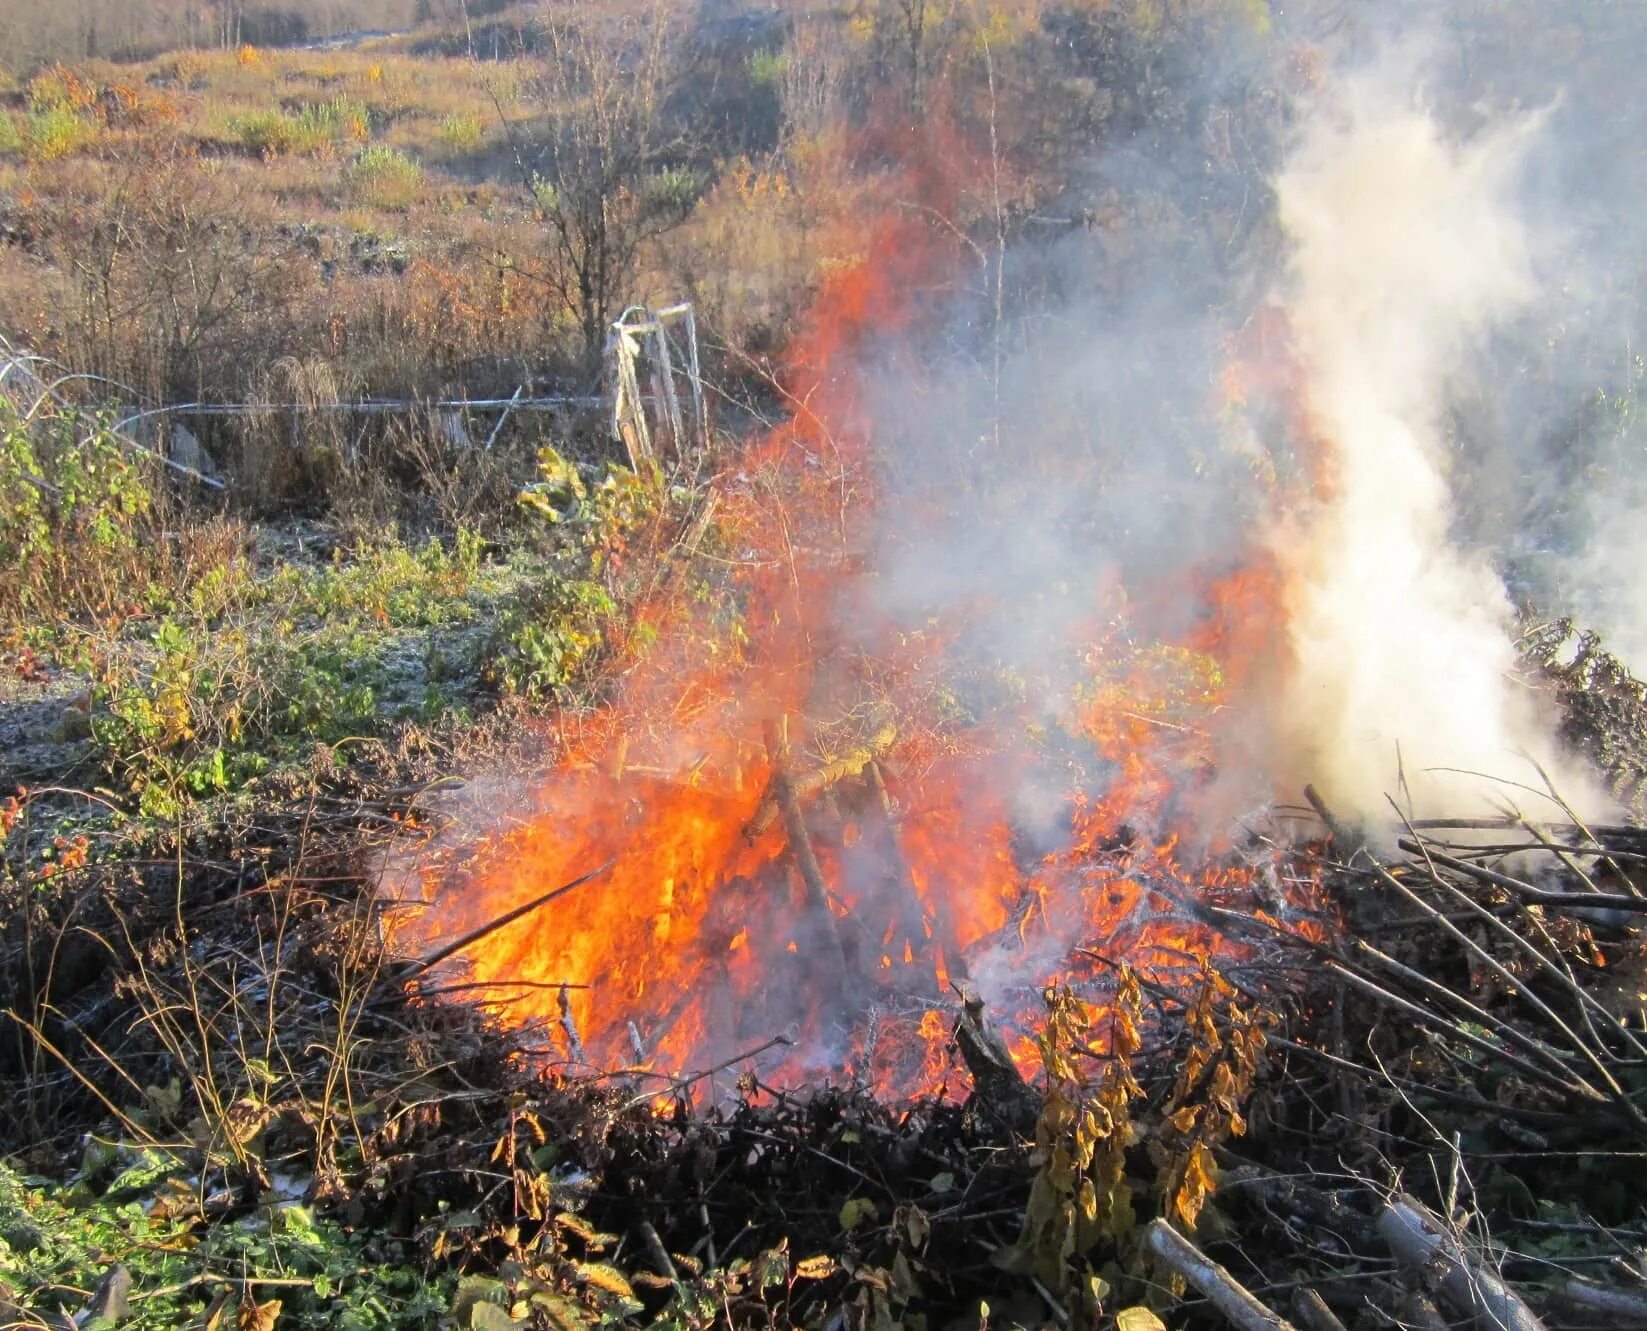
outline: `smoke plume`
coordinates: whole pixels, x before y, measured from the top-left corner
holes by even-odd
[[[1274,531],[1289,587],[1288,640],[1292,665],[1274,715],[1283,775],[1314,780],[1341,806],[1375,820],[1400,779],[1415,806],[1460,811],[1492,792],[1469,772],[1538,784],[1530,758],[1558,776],[1570,799],[1583,795],[1526,690],[1514,683],[1514,613],[1492,551],[1457,542],[1454,492],[1443,432],[1448,388],[1491,332],[1539,297],[1529,236],[1516,206],[1517,177],[1542,120],[1528,113],[1489,123],[1467,139],[1450,137],[1420,102],[1416,68],[1402,60],[1342,76],[1318,105],[1277,186],[1280,220],[1292,245],[1285,299],[1308,386],[1308,407],[1333,463],[1320,504]]]

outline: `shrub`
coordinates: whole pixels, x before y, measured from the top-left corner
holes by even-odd
[[[40,112],[55,110],[86,111],[94,107],[97,100],[97,91],[94,85],[63,65],[56,65],[41,71],[30,80],[28,87],[28,103],[31,111]]]
[[[341,96],[326,102],[307,105],[299,112],[296,119],[299,130],[304,137],[327,141],[345,140],[357,142],[364,142],[370,135],[370,115],[367,106],[357,99]]]
[[[421,165],[398,150],[379,145],[364,148],[346,170],[346,185],[351,196],[356,202],[379,209],[404,211],[418,198],[422,187],[423,174]]]
[[[56,105],[29,112],[26,119],[26,151],[31,159],[38,162],[54,161],[74,153],[94,140],[97,132],[96,125],[83,114],[66,105]]]
[[[16,117],[8,112],[0,111],[0,155],[17,155],[24,152],[26,145],[25,137]]]
[[[456,152],[470,152],[479,146],[484,136],[484,127],[480,117],[470,113],[454,113],[445,117],[439,129],[439,139],[447,147]]]
[[[370,132],[369,113],[365,105],[355,99],[340,97],[328,102],[311,104],[294,113],[278,108],[255,112],[231,120],[230,129],[246,151],[262,156],[276,156],[322,152],[340,141],[360,142],[367,138]]]
[[[56,617],[79,610],[95,616],[116,613],[151,597],[152,553],[159,534],[151,464],[123,448],[110,432],[98,426],[84,431],[82,421],[72,414],[27,424],[12,414],[0,420],[0,564],[9,571],[0,595],[0,610],[7,618]]]
[[[231,131],[245,150],[259,156],[277,156],[298,151],[299,134],[296,119],[282,109],[255,112],[233,119],[230,125]]]

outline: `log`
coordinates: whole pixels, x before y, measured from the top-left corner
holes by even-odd
[[[803,799],[828,789],[842,781],[860,776],[877,759],[891,749],[897,738],[897,727],[889,721],[881,726],[863,745],[813,770],[798,776],[785,775],[788,793],[796,799]],[[745,835],[752,841],[766,832],[784,812],[777,778],[745,828]]]
[[[1149,1251],[1211,1302],[1228,1321],[1243,1331],[1293,1331],[1291,1324],[1269,1309],[1236,1280],[1223,1266],[1205,1256],[1196,1246],[1161,1219],[1155,1219],[1146,1231],[1146,1245]]]
[[[1623,1326],[1638,1327],[1647,1326],[1647,1294],[1608,1287],[1574,1277],[1558,1288],[1557,1297],[1563,1305],[1588,1318],[1597,1318]]]
[[[1378,1230],[1396,1259],[1412,1270],[1432,1276],[1438,1296],[1460,1315],[1472,1317],[1491,1331],[1545,1331],[1544,1324],[1509,1286],[1495,1273],[1469,1255],[1436,1215],[1411,1196],[1397,1195],[1388,1202],[1376,1221]]]
[[[1318,1291],[1311,1287],[1303,1287],[1296,1290],[1292,1301],[1294,1314],[1307,1331],[1346,1331],[1344,1324],[1327,1305]]]
[[[1014,1063],[1004,1040],[988,1016],[982,996],[970,981],[960,980],[952,984],[962,1001],[962,1011],[954,1031],[956,1041],[972,1079],[978,1098],[1016,1131],[1025,1136],[1032,1132],[1041,1107],[1040,1098],[1026,1082]]]

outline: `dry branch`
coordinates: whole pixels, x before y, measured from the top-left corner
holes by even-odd
[[[1438,1218],[1421,1203],[1408,1196],[1398,1195],[1389,1202],[1378,1218],[1377,1228],[1398,1260],[1415,1271],[1434,1273],[1437,1292],[1458,1314],[1477,1318],[1493,1331],[1544,1331],[1544,1324],[1499,1276],[1470,1257]]]
[[[862,776],[875,760],[885,755],[897,740],[896,724],[888,722],[882,726],[862,745],[851,751],[799,776],[784,776],[788,793],[797,799],[803,799],[826,790],[843,781]],[[783,812],[781,794],[776,780],[745,828],[745,834],[751,839],[760,836],[774,824]]]
[[[1332,1312],[1315,1288],[1303,1287],[1296,1291],[1292,1300],[1294,1313],[1307,1331],[1346,1331],[1343,1322]]]
[[[1040,1109],[1040,1100],[1018,1070],[1002,1037],[988,1016],[982,995],[970,981],[960,979],[952,985],[962,1000],[962,1011],[955,1028],[956,1041],[980,1099],[1017,1131],[1027,1133],[1033,1126]]]
[[[768,728],[767,742],[774,767],[772,782],[772,798],[781,812],[790,849],[803,884],[805,900],[816,927],[824,939],[830,962],[837,978],[846,974],[847,961],[834,915],[829,905],[827,885],[816,857],[798,795],[786,769],[789,755],[786,720]]]
[[[605,873],[616,862],[615,858],[578,877],[513,909],[455,940],[416,962],[395,978],[405,981],[423,973],[484,938]]]
[[[1647,1294],[1611,1288],[1575,1278],[1568,1281],[1557,1290],[1557,1297],[1562,1303],[1576,1312],[1587,1317],[1597,1317],[1620,1326],[1647,1327]]]
[[[1148,1228],[1145,1241],[1149,1251],[1201,1293],[1234,1325],[1244,1331],[1292,1331],[1291,1324],[1270,1310],[1237,1281],[1223,1266],[1206,1257],[1196,1246],[1161,1219],[1155,1219]]]

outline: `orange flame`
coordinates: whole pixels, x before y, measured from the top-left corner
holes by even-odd
[[[1104,957],[1165,975],[1232,945],[1174,905],[1241,891],[1264,871],[1188,856],[1174,831],[1217,774],[1222,713],[1275,664],[1284,589],[1274,563],[1263,552],[1192,587],[1137,588],[1139,597],[1182,597],[1202,610],[1181,641],[1138,647],[1117,630],[1125,606],[1094,606],[1087,683],[1055,744],[1011,701],[959,722],[946,691],[946,632],[898,633],[867,610],[864,521],[872,510],[867,436],[852,369],[866,337],[900,327],[907,297],[941,263],[930,240],[909,222],[874,227],[865,258],[824,282],[782,377],[795,406],[791,421],[753,443],[711,492],[729,571],[719,596],[695,597],[671,584],[639,609],[612,700],[566,747],[552,775],[483,841],[417,867],[427,911],[406,928],[431,948],[610,860],[602,877],[464,950],[473,978],[511,995],[511,1017],[541,1019],[560,1067],[672,1075],[714,1067],[781,1034],[792,1043],[740,1068],[772,1081],[849,1075],[892,1097],[956,1085],[947,1049],[953,981],[976,976],[1026,1064],[1034,1057],[1027,1031],[1046,980],[1100,973]],[[1065,825],[1056,836],[1025,837],[1014,799],[1051,771],[1059,782]],[[1225,391],[1266,392],[1273,348],[1237,348]],[[810,846],[803,847],[775,797],[834,760],[841,774],[796,797]]]

